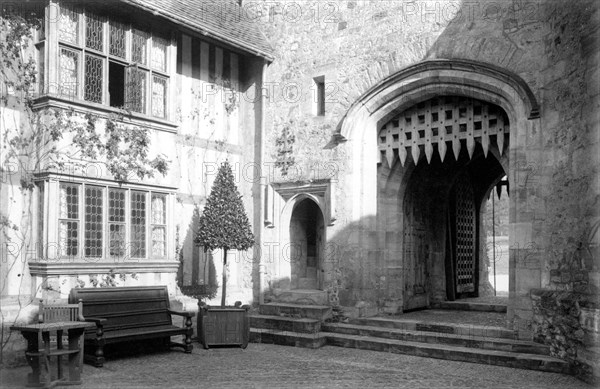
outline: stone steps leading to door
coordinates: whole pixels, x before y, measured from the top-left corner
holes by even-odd
[[[459,301],[446,301],[432,304],[432,308],[440,309],[453,310],[469,311],[490,312],[507,313],[507,304],[482,303],[462,301],[458,300]]]
[[[525,353],[543,355],[549,355],[550,351],[548,346],[537,343],[526,341],[502,338],[495,338],[487,336],[479,336],[412,330],[401,329],[340,323],[324,323],[321,327],[322,331],[339,334],[365,336],[431,344],[444,344],[464,347],[521,353]]]
[[[404,330],[423,331],[437,333],[462,335],[478,337],[492,338],[515,339],[515,332],[506,328],[468,324],[441,323],[399,318],[400,317],[390,318],[373,317],[369,318],[364,318],[350,319],[348,323],[358,325],[400,329]]]
[[[502,366],[567,374],[571,374],[570,365],[564,361],[550,356],[534,354],[473,348],[444,344],[433,344],[392,339],[386,339],[373,336],[367,336],[353,335],[329,332],[321,332],[326,338],[328,345],[377,351],[405,354],[424,357]]]
[[[257,328],[250,328],[250,342],[257,343],[262,343],[283,345],[317,349],[327,344],[327,337],[321,333],[311,333],[311,334],[287,331]]]
[[[249,315],[249,320],[251,328],[258,328],[268,330],[291,331],[301,333],[318,333],[321,329],[321,321],[317,319],[303,318],[298,318],[281,316],[254,314]]]
[[[303,305],[326,305],[330,302],[328,300],[328,295],[326,291],[314,289],[296,289],[288,290],[274,289],[271,293],[270,297],[272,302],[287,303]]]
[[[332,314],[331,307],[323,306],[276,303],[260,305],[260,314],[251,315],[251,341],[301,347],[316,348],[327,345],[406,354],[418,356],[520,368],[551,372],[570,374],[572,369],[569,363],[549,355],[550,351],[546,345],[516,339],[515,331],[496,326],[409,319],[401,316],[391,317],[376,317],[349,319],[347,323],[337,323],[325,322]],[[460,319],[469,313],[457,311]],[[472,313],[471,316],[479,317],[480,313]]]
[[[304,305],[278,302],[276,303],[269,303],[260,305],[259,312],[261,315],[290,317],[295,318],[301,318],[316,319],[322,321],[329,319],[332,315],[331,307],[323,305]]]

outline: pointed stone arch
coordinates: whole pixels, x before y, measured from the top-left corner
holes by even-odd
[[[398,167],[396,163],[388,167],[389,171],[401,169],[402,173],[398,179],[403,182],[382,182],[378,177],[378,166],[380,155],[377,145],[378,131],[382,126],[403,111],[423,101],[439,96],[460,96],[478,100],[498,106],[506,113],[511,127],[510,141],[505,155],[492,154],[507,172],[510,181],[517,182],[519,169],[526,169],[525,158],[528,134],[539,130],[539,107],[536,97],[522,78],[511,72],[492,65],[466,60],[429,60],[409,67],[390,76],[368,90],[351,106],[338,126],[330,144],[333,147],[342,144],[351,161],[351,173],[342,178],[339,186],[360,189],[345,193],[351,209],[351,221],[361,223],[360,229],[386,231],[386,264],[390,258],[402,256],[402,237],[388,239],[385,220],[394,217],[393,212],[381,212],[382,207],[389,205],[378,196],[384,190],[388,196],[395,190],[403,197],[407,178],[415,166]],[[524,219],[527,215],[521,214],[511,219],[511,228],[531,230],[533,220]],[[511,239],[510,246],[524,247],[527,243],[518,241],[528,235],[516,231]],[[513,184],[510,188],[512,208],[516,210],[516,198],[524,188]],[[509,320],[515,312],[509,305]],[[511,279],[515,278],[514,266],[511,270]],[[394,221],[395,225],[401,225],[401,218]],[[510,300],[513,307],[517,305],[515,300]]]

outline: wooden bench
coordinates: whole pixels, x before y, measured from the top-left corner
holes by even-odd
[[[166,286],[152,286],[148,287],[130,287],[86,288],[72,289],[69,296],[69,303],[82,301],[85,320],[96,323],[96,328],[87,329],[85,333],[85,361],[97,367],[103,366],[104,360],[104,346],[108,344],[147,339],[162,338],[163,342],[170,346],[182,347],[186,353],[191,353],[192,349],[191,338],[193,333],[192,322],[193,313],[174,311],[169,308],[169,300]],[[177,315],[185,317],[185,327],[174,326],[172,322],[172,315]],[[170,337],[176,335],[185,335],[184,343],[171,342]],[[89,355],[91,349],[93,354]]]

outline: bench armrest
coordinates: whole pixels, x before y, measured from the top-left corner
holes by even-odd
[[[95,325],[101,325],[101,326],[108,320],[104,318],[88,317],[87,317],[86,316],[85,321],[89,322],[93,322],[97,324]]]
[[[194,313],[193,312],[181,311],[177,311],[169,309],[168,308],[168,313],[174,315],[182,316],[187,317],[193,317],[194,315]]]

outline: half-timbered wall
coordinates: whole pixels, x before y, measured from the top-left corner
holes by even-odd
[[[178,36],[177,71],[177,119],[180,124],[175,156],[181,179],[178,196],[180,258],[184,263],[181,275],[184,285],[197,284],[214,284],[219,277],[221,252],[207,253],[193,243],[196,224],[206,198],[210,193],[220,163],[228,159],[232,166],[237,185],[243,197],[246,210],[250,216],[254,210],[251,193],[255,183],[253,170],[247,167],[254,164],[255,120],[242,120],[254,102],[245,98],[244,89],[249,84],[242,79],[240,68],[251,66],[248,58],[229,48],[201,38],[182,33]],[[230,257],[230,284],[228,290],[230,296],[235,295],[237,285],[251,286],[251,269],[239,269],[236,263],[243,263]],[[239,255],[232,251],[231,256]]]

